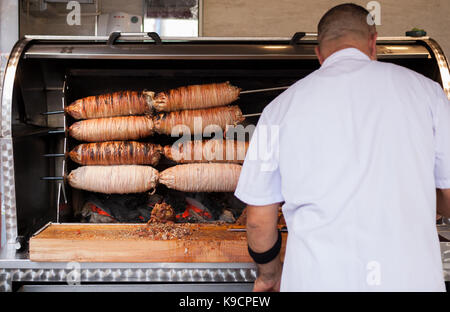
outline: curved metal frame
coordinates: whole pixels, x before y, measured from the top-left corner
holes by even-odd
[[[16,249],[17,227],[16,204],[15,192],[14,171],[13,149],[12,138],[12,104],[13,92],[17,68],[20,60],[26,47],[33,39],[22,39],[16,43],[11,52],[5,70],[1,100],[0,141],[1,183],[1,215],[5,220],[6,248],[12,252]]]
[[[425,39],[427,40],[423,40],[431,49],[437,61],[439,68],[441,76],[442,82],[442,86],[448,97],[450,100],[450,75],[449,64],[447,59],[442,49],[438,43],[435,40],[431,39]]]

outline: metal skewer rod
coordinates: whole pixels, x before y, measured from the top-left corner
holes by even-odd
[[[251,90],[241,91],[240,94],[248,94],[253,93],[266,92],[270,91],[285,90],[289,88],[291,86],[283,86],[281,87],[268,88],[262,89]]]
[[[51,130],[47,132],[50,134],[58,134],[65,133],[65,130]]]
[[[259,116],[263,113],[255,113],[251,114],[247,114],[241,116],[245,118]]]
[[[65,154],[63,153],[57,153],[53,154],[44,154],[43,157],[65,157]]]
[[[291,86],[281,86],[283,87],[266,88],[262,89],[248,90],[241,91],[240,94],[248,94],[273,91],[281,90],[285,90],[289,88]],[[40,113],[43,115],[48,115],[63,114],[64,112],[64,110],[59,110],[55,111],[52,111]]]
[[[48,115],[63,114],[64,112],[64,110],[59,110],[58,111],[54,111],[44,112],[40,114],[42,115]]]
[[[59,185],[60,185],[62,192],[65,205],[66,203],[67,205],[67,197],[66,195],[64,183],[60,183]]]
[[[43,180],[52,181],[63,181],[64,179],[64,177],[42,177],[39,179]]]

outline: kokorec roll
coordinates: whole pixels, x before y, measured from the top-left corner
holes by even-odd
[[[238,181],[241,169],[241,165],[235,164],[209,163],[204,163],[200,164],[184,164],[171,167],[161,172],[159,182],[172,189],[187,192],[231,192],[235,191]]]
[[[158,144],[135,142],[137,141],[111,141],[109,142],[104,142],[80,144],[73,149],[69,154],[70,158],[75,162],[82,165],[133,165],[131,164],[142,165],[146,164],[154,166],[158,164],[162,153],[162,147]]]
[[[164,149],[164,156],[169,159],[179,163],[191,163],[214,162],[243,163],[249,143],[244,141],[224,140],[218,140],[212,139],[210,140],[203,140],[181,142],[177,144],[165,146]]]
[[[127,165],[121,166],[82,166],[72,171],[67,178],[68,182],[72,187],[88,191],[110,194],[116,194],[139,193],[149,191],[155,188],[157,184],[159,175],[157,170],[149,166]]]
[[[210,84],[185,86],[170,90],[166,92],[160,92],[155,96],[153,106],[156,111],[163,111],[168,112],[173,111],[184,110],[201,109],[222,106],[229,104],[238,99],[240,89],[232,85],[228,82],[223,83],[216,83]]]
[[[76,119],[87,119],[111,117],[137,115],[151,114],[154,92],[146,91],[142,92],[130,91],[122,91],[106,94],[87,97],[77,100],[65,108],[65,112],[67,113]]]
[[[187,131],[191,134],[214,133],[216,130],[220,132],[225,130],[227,125],[235,125],[245,119],[242,114],[241,109],[237,106],[227,106],[223,107],[220,107],[204,109],[179,111],[168,113],[161,113],[154,117],[154,121],[155,131],[161,134],[172,135],[186,134]]]
[[[103,118],[83,120],[75,123],[69,128],[69,135],[80,141],[91,142],[96,142],[120,140],[136,140],[147,137],[153,134],[153,119],[149,116],[129,116],[125,117],[119,117]]]

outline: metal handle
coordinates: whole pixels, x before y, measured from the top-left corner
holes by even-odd
[[[290,42],[291,45],[296,45],[300,39],[301,39],[306,36],[306,33],[304,32],[296,32],[291,39]]]
[[[153,39],[154,43],[158,45],[163,43],[160,37],[156,32],[132,33],[123,33],[116,31],[118,32],[112,32],[109,36],[107,43],[109,46],[113,46],[117,40],[117,39],[127,37],[142,37],[143,39],[146,37]]]

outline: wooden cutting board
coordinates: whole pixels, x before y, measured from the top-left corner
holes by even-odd
[[[170,225],[190,233],[180,238],[162,237],[160,225],[132,224],[50,224],[47,228],[31,238],[29,252],[31,261],[62,262],[76,261],[81,262],[252,262],[247,250],[246,232],[239,232],[227,231],[231,228],[240,228],[236,226],[202,224]],[[287,234],[282,232],[283,239],[282,252],[283,259]],[[174,232],[168,230],[169,234]],[[170,229],[169,225],[166,229]]]

